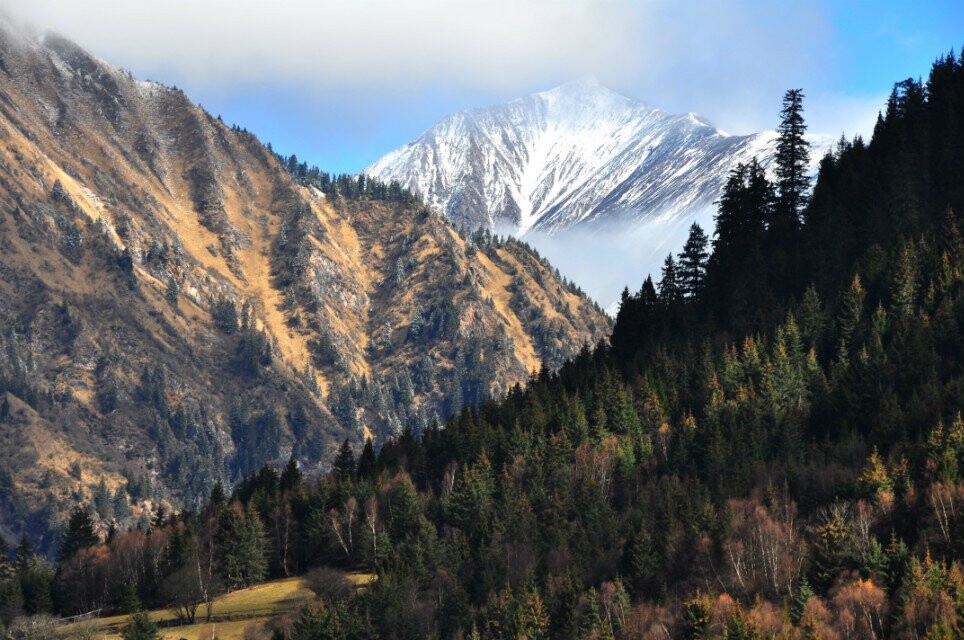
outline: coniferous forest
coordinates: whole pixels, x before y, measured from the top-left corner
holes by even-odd
[[[781,135],[773,181],[756,161],[734,169],[720,198],[715,234],[694,226],[682,254],[669,257],[658,280],[646,279],[637,293],[626,290],[610,341],[585,350],[557,371],[544,370],[506,396],[469,407],[417,436],[410,430],[387,442],[355,452],[346,441],[326,479],[305,480],[294,463],[279,471],[266,467],[226,494],[220,485],[200,512],[168,514],[100,541],[87,512],[78,509],[69,520],[55,568],[34,555],[27,539],[0,569],[0,620],[7,625],[20,613],[176,607],[187,620],[202,619],[213,595],[272,577],[307,574],[319,597],[294,620],[274,626],[278,640],[337,638],[952,638],[964,635],[964,240],[964,56],[939,58],[926,82],[898,82],[869,141],[842,139],[808,184],[803,91],[787,91],[779,114]],[[362,569],[378,575],[364,590],[349,589],[338,571]]]

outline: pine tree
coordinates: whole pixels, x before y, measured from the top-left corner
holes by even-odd
[[[121,631],[121,636],[122,640],[158,640],[162,637],[157,625],[150,617],[146,611],[137,611],[131,615],[128,624]]]
[[[768,256],[773,248],[766,238],[768,226],[773,219],[775,197],[772,185],[766,177],[763,167],[754,159],[747,165],[740,164],[731,172],[719,202],[716,224],[713,253],[708,264],[708,279],[712,281],[711,289],[714,295],[710,301],[724,325],[744,332],[753,324],[757,313],[773,305],[768,298]]]
[[[95,508],[99,516],[103,519],[110,519],[114,516],[112,500],[112,496],[106,485],[105,477],[101,477],[101,480],[95,490],[93,498]]]
[[[824,317],[821,300],[815,288],[812,283],[806,289],[797,312],[798,322],[801,336],[807,346],[812,347],[817,346],[823,334],[824,322]]]
[[[821,523],[816,530],[817,535],[814,547],[814,584],[824,592],[830,587],[844,565],[847,555],[847,547],[850,541],[850,532],[844,507],[835,504],[825,513]]]
[[[120,520],[130,517],[133,513],[128,495],[124,487],[118,486],[115,490],[111,500],[114,517]]]
[[[914,312],[917,295],[917,271],[918,257],[913,243],[906,243],[903,248],[894,277],[893,288],[893,306],[901,319],[908,319]]]
[[[580,640],[600,640],[613,637],[612,630],[607,621],[603,620],[600,614],[597,590],[591,587],[587,595],[587,600],[586,607],[581,617],[579,632],[579,636]]]
[[[710,604],[705,596],[697,592],[695,596],[684,604],[682,631],[682,639],[687,640],[702,640],[712,638],[711,632],[712,614]]]
[[[265,556],[266,540],[263,524],[252,504],[246,509],[235,503],[229,508],[224,509],[219,517],[215,539],[220,573],[227,585],[235,588],[249,585],[263,579],[268,568]]]
[[[282,492],[289,491],[299,486],[302,481],[302,474],[298,466],[297,461],[294,455],[290,456],[287,464],[280,477],[279,483],[279,487]]]
[[[843,300],[841,310],[838,316],[838,333],[839,341],[838,362],[845,366],[849,359],[849,352],[855,333],[862,318],[864,301],[866,294],[861,282],[859,275],[855,276]]]
[[[359,479],[369,479],[374,477],[377,471],[377,460],[375,455],[373,442],[371,438],[366,438],[366,441],[357,463],[357,471]]]
[[[71,512],[67,527],[62,536],[60,548],[58,554],[58,561],[62,563],[80,551],[94,546],[99,543],[99,539],[95,531],[92,518],[87,509],[83,508],[76,508]]]
[[[903,540],[898,539],[895,533],[892,532],[889,543],[884,552],[884,568],[883,572],[888,589],[893,594],[904,582],[904,580],[910,570],[911,564],[911,554],[906,544]]]
[[[694,222],[690,228],[689,235],[682,252],[679,256],[678,279],[681,291],[684,297],[689,298],[696,297],[702,288],[704,281],[708,251],[709,239],[701,227]]]
[[[244,540],[246,556],[246,577],[247,585],[263,581],[267,573],[267,560],[266,556],[267,540],[264,526],[258,513],[253,504],[249,504],[244,518],[245,528],[245,535]]]
[[[790,611],[791,619],[795,624],[799,624],[802,620],[805,606],[814,593],[805,575],[801,579],[793,595],[793,599]]]
[[[217,481],[211,491],[208,506],[213,509],[218,510],[223,507],[227,500],[223,485],[220,481]]]
[[[742,610],[738,608],[733,614],[727,622],[724,632],[724,636],[725,640],[762,640],[764,636],[760,629],[745,616]]]
[[[764,170],[755,156],[748,165],[740,164],[731,171],[718,204],[713,259],[743,260],[760,240],[761,235],[773,217],[773,209],[775,198],[773,186],[766,177]]]
[[[219,519],[216,537],[219,570],[227,585],[233,587],[243,585],[243,560],[240,550],[243,540],[243,525],[241,516],[235,508],[223,510]]]
[[[235,303],[230,299],[224,296],[221,296],[212,304],[211,315],[215,325],[219,330],[228,335],[235,333],[238,328],[238,312]]]
[[[766,176],[766,171],[755,156],[747,167],[747,179],[745,187],[745,203],[747,207],[748,222],[752,229],[756,229],[773,225],[775,207],[777,200],[774,190],[774,186]]]
[[[19,586],[15,580],[11,580],[5,571],[0,570],[0,631],[5,630],[5,625],[10,625],[19,617],[23,615],[23,607],[22,598]]]
[[[679,282],[677,265],[671,252],[665,260],[662,270],[659,291],[660,302],[666,305],[672,305],[682,299],[682,293]]]
[[[21,572],[26,571],[34,560],[34,548],[26,534],[22,534],[18,545],[15,551],[14,561],[14,565],[17,572]]]
[[[785,92],[781,114],[781,122],[778,128],[779,136],[776,155],[776,170],[778,198],[778,209],[783,224],[788,224],[790,229],[797,229],[802,212],[808,201],[808,193],[811,180],[809,174],[809,143],[804,136],[807,128],[802,115],[804,95],[802,89],[792,89]]]
[[[165,294],[165,298],[171,306],[177,308],[180,291],[180,287],[177,281],[173,277],[168,280]]]
[[[333,464],[333,470],[336,477],[342,480],[349,480],[354,476],[356,469],[356,461],[349,440],[346,438],[341,446]]]
[[[659,297],[651,277],[648,276],[644,281],[644,282],[639,295],[644,311],[650,312],[658,309]]]
[[[22,603],[24,611],[29,615],[34,615],[49,612],[53,609],[52,594],[52,588],[54,581],[54,574],[51,566],[45,559],[32,556],[23,569],[17,571],[17,578],[22,596]]]
[[[651,537],[648,531],[641,529],[636,535],[627,549],[623,559],[623,570],[635,598],[652,597],[659,585],[657,580],[661,574],[661,561],[656,551]]]

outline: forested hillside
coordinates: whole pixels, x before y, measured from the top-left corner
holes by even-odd
[[[964,340],[964,253],[958,213],[964,206],[964,59],[939,59],[927,83],[899,82],[870,142],[845,141],[823,161],[810,203],[799,167],[802,94],[789,91],[782,111],[785,156],[776,184],[770,184],[755,163],[734,170],[721,201],[712,253],[706,258],[697,228],[678,273],[671,258],[658,286],[648,279],[638,293],[625,296],[610,345],[585,350],[556,373],[545,370],[500,401],[487,401],[416,437],[409,429],[376,451],[369,443],[359,456],[342,446],[328,479],[305,483],[293,462],[280,473],[266,467],[239,486],[230,500],[217,490],[203,512],[168,518],[99,542],[82,510],[70,520],[55,578],[23,549],[1,596],[30,612],[52,606],[65,613],[96,606],[121,609],[133,601],[173,604],[166,586],[189,577],[195,604],[219,589],[320,566],[371,568],[379,577],[364,591],[347,590],[334,573],[315,573],[321,595],[292,626],[278,626],[278,638],[796,638],[953,638],[964,632],[964,418]]]

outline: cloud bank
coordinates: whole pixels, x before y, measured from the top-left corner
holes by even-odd
[[[394,88],[438,82],[498,87],[572,69],[596,67],[627,51],[627,26],[635,20],[634,3],[591,0],[487,0],[481,3],[458,0],[357,0],[353,2],[306,0],[253,1],[173,0],[158,3],[124,0],[34,0],[14,9],[15,14],[63,32],[135,66],[168,68],[197,82],[230,85],[240,82],[256,83],[280,78],[341,87],[380,84]]]
[[[669,253],[678,254],[688,236],[690,223],[696,222],[709,234],[714,226],[714,208],[707,208],[690,214],[685,222],[656,218],[639,223],[629,230],[617,224],[595,228],[589,233],[577,229],[566,231],[551,236],[534,232],[525,235],[522,239],[531,244],[563,274],[578,285],[593,299],[613,315],[617,311],[622,289],[627,288],[634,293],[639,290],[647,276],[651,276],[656,284],[660,281],[662,264]]]
[[[750,0],[676,2],[656,0],[361,0],[350,2],[327,0],[232,0],[169,0],[162,2],[119,0],[0,0],[9,13],[71,37],[108,59],[138,73],[205,92],[235,92],[266,83],[300,86],[324,96],[411,96],[435,88],[470,91],[498,101],[588,74],[625,93],[671,111],[697,111],[724,128],[741,134],[773,126],[781,94],[789,86],[816,86],[833,80],[835,51],[825,17],[817,9],[784,2],[777,11]]]

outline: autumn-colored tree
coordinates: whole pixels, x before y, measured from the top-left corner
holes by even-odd
[[[865,580],[858,577],[852,581],[841,584],[831,595],[832,603],[837,614],[838,624],[844,639],[862,639],[875,640],[883,637],[888,611],[888,604],[886,593],[870,579]]]
[[[531,588],[525,592],[518,605],[516,628],[519,635],[531,640],[545,640],[549,638],[550,621],[548,613],[537,589]]]
[[[845,565],[850,553],[849,546],[851,539],[849,516],[849,511],[845,505],[837,503],[827,509],[823,514],[815,532],[816,536],[814,543],[814,564],[813,583],[824,594],[830,587]]]
[[[694,596],[685,602],[681,624],[681,633],[680,637],[686,640],[704,640],[712,637],[711,630],[712,620],[711,605],[707,597],[698,591]]]

